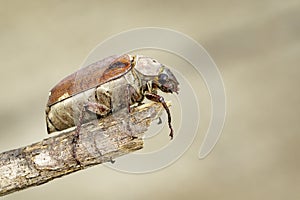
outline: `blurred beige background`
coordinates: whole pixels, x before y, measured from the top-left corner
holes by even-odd
[[[46,184],[9,195],[3,198],[8,200],[43,199],[210,199],[230,200],[235,199],[300,199],[300,167],[299,104],[300,96],[297,88],[300,82],[299,76],[300,30],[299,22],[300,16],[300,1],[273,1],[269,0],[245,1],[232,0],[228,1],[103,1],[6,1],[0,0],[0,89],[1,93],[0,108],[0,152],[36,142],[46,137],[44,117],[44,109],[49,89],[63,77],[77,69],[92,49],[100,42],[112,35],[133,28],[147,26],[156,26],[174,29],[189,35],[204,46],[219,67],[225,83],[227,99],[227,116],[223,134],[213,152],[205,160],[198,160],[197,156],[207,125],[201,125],[197,137],[189,150],[179,160],[169,167],[154,173],[139,175],[121,173],[102,166],[97,166],[53,181]],[[209,114],[203,114],[203,121],[208,122]],[[208,103],[208,95],[203,95],[203,103]]]

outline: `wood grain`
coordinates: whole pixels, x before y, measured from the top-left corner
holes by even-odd
[[[1,196],[30,187],[42,184],[54,179],[88,167],[106,162],[111,162],[118,157],[143,148],[142,134],[149,128],[151,122],[161,114],[162,108],[161,104],[152,102],[147,104],[142,105],[133,109],[130,116],[130,131],[128,131],[128,124],[124,123],[124,117],[121,111],[115,114],[102,119],[93,121],[82,125],[78,143],[76,147],[76,155],[81,164],[77,163],[71,150],[75,147],[72,142],[74,131],[66,132],[33,144],[20,148],[1,153],[0,156],[0,196]],[[128,134],[132,134],[136,137],[132,137]]]

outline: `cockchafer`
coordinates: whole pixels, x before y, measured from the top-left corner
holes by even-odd
[[[141,104],[145,97],[151,101],[160,102],[166,111],[168,116],[168,123],[170,130],[169,136],[173,139],[173,129],[171,123],[171,115],[168,107],[163,97],[157,94],[158,89],[166,93],[178,93],[178,82],[174,75],[165,65],[161,64],[156,60],[146,56],[125,54],[120,56],[111,56],[82,68],[60,81],[56,86],[51,89],[46,107],[46,116],[47,130],[49,134],[53,132],[65,130],[74,127],[79,131],[82,124],[96,118],[101,118],[127,107],[129,111],[132,104]]]

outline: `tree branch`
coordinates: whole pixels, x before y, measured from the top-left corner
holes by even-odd
[[[124,123],[124,118],[120,112],[102,119],[93,121],[82,125],[76,149],[76,156],[78,161],[74,158],[73,149],[74,146],[72,142],[74,134],[74,131],[59,134],[59,135],[45,139],[43,141],[17,149],[11,150],[0,154],[0,196],[1,196],[30,187],[42,184],[54,179],[88,167],[106,162],[111,162],[115,158],[143,148],[142,134],[149,128],[151,122],[158,117],[161,113],[162,108],[161,104],[152,102],[132,109],[130,116],[130,133],[128,133],[128,124]],[[135,137],[133,138],[128,134],[132,133]]]

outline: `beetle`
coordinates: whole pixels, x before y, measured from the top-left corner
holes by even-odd
[[[173,139],[173,129],[171,123],[171,115],[168,107],[165,102],[163,97],[157,94],[158,89],[166,93],[178,93],[179,89],[179,83],[170,69],[156,60],[146,56],[125,54],[120,56],[111,56],[82,68],[68,76],[62,80],[49,91],[49,98],[46,107],[46,118],[47,130],[49,134],[57,131],[61,131],[74,127],[79,131],[81,124],[91,120],[96,117],[101,118],[113,113],[123,108],[130,110],[130,106],[137,103],[141,104],[145,97],[151,101],[160,102],[166,111],[168,116],[168,123],[170,130],[169,136]]]

